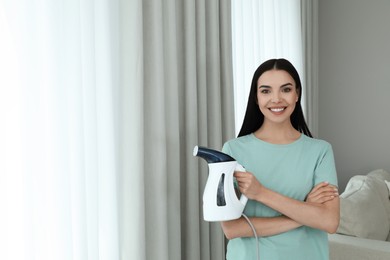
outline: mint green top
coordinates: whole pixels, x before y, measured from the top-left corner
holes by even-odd
[[[292,143],[284,145],[271,144],[263,141],[251,134],[231,140],[224,144],[223,151],[234,158],[250,172],[254,174],[264,186],[286,196],[302,201],[317,183],[325,181],[337,186],[337,178],[332,148],[330,144],[324,141],[308,137],[302,134],[300,138]],[[287,232],[272,236],[264,237],[259,237],[259,243],[260,259],[271,260],[324,260],[329,258],[327,232],[305,226],[303,226]],[[255,237],[250,238],[238,238],[230,240],[228,244],[227,255],[227,260],[256,260],[256,250]],[[249,200],[243,213],[249,217],[269,217],[280,216],[280,213],[256,201]]]

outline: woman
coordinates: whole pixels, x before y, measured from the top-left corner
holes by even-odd
[[[329,259],[327,233],[335,233],[339,222],[339,200],[337,190],[337,179],[332,148],[329,143],[313,138],[305,122],[300,102],[302,91],[299,75],[291,63],[284,59],[272,59],[261,64],[255,72],[253,78],[246,113],[238,138],[226,142],[222,151],[234,157],[248,172],[236,172],[235,174],[240,192],[246,195],[249,199],[244,212],[250,219],[259,237],[260,259],[273,260],[305,260]],[[252,230],[244,218],[223,222],[221,227],[229,241],[226,259],[245,260],[256,259],[256,252]]]

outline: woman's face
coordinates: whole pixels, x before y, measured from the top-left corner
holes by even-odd
[[[290,117],[294,110],[299,97],[295,82],[288,72],[281,70],[270,70],[263,73],[257,81],[257,99],[259,107],[264,116],[264,120],[269,120],[276,123],[283,123],[290,120]]]

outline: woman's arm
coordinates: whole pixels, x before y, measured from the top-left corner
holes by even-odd
[[[253,217],[249,218],[256,230],[256,233],[260,236],[269,236],[278,234],[286,232],[301,226],[303,225],[299,223],[286,216],[281,216],[279,217],[272,217],[266,218],[262,217]],[[229,239],[240,237],[250,237],[254,236],[252,230],[246,220],[242,216],[240,219],[222,222],[221,225],[226,237]],[[337,189],[335,192],[334,188],[327,183],[323,182],[315,186],[312,190],[308,195],[306,199],[306,203],[320,204],[325,203],[332,200],[338,196]]]
[[[296,228],[302,225],[287,217],[283,216],[277,217],[268,217],[270,218],[262,217],[251,217],[249,218],[256,231],[257,235],[262,237],[274,235],[279,234]],[[246,219],[243,217],[235,220],[221,222],[222,229],[227,239],[231,239],[239,237],[253,237],[254,235],[252,230]]]
[[[320,203],[315,203],[308,201],[304,202],[293,199],[280,194],[265,187],[258,181],[254,175],[248,172],[236,172],[235,176],[238,182],[239,188],[242,193],[246,195],[249,199],[256,200],[272,208],[300,224],[323,230],[329,233],[335,233],[339,223],[340,213],[339,204],[340,204],[338,195],[330,200]]]

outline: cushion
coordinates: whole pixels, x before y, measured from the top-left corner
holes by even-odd
[[[389,194],[389,203],[390,201],[390,181],[386,181],[385,179],[385,182],[388,188]],[[390,231],[389,234],[387,238],[388,239],[386,240],[390,242]]]
[[[385,179],[385,182],[389,192],[389,201],[390,199],[390,181],[386,181]]]
[[[374,170],[367,174],[368,176],[372,176],[378,178],[382,180],[390,181],[390,173],[385,170],[381,169],[376,169],[378,170]]]
[[[347,236],[338,234],[329,235],[329,251],[330,255],[329,259],[334,260],[390,260],[390,243],[383,241],[374,240]]]
[[[344,192],[340,196],[340,224],[337,233],[364,238],[380,240],[385,241],[389,235],[390,225],[390,213],[389,192],[385,181],[373,174],[365,176],[355,176],[350,179]]]

